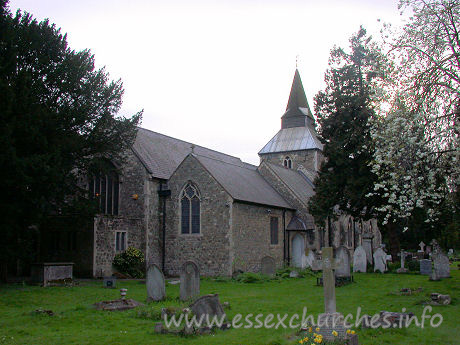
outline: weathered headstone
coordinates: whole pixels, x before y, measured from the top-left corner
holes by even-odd
[[[103,283],[103,287],[108,288],[115,288],[116,286],[116,279],[118,279],[114,276],[110,276],[112,277],[104,277]]]
[[[387,265],[386,263],[387,259],[387,255],[383,250],[382,248],[378,248],[373,255],[374,261],[374,272],[379,271],[383,273],[387,271]]]
[[[159,301],[164,300],[166,296],[165,283],[164,275],[157,265],[152,264],[147,268],[146,282],[147,294],[148,296],[147,301]]]
[[[180,300],[184,301],[189,299],[200,294],[200,276],[199,269],[196,263],[192,261],[186,261],[183,265],[180,274]]]
[[[303,259],[302,268],[312,267],[313,261],[315,260],[315,256],[314,252],[310,249],[306,249],[305,252],[305,254],[302,259]]]
[[[193,303],[189,306],[193,314],[196,315],[197,321],[204,315],[205,318],[208,317],[210,321],[215,315],[219,321],[221,317],[225,317],[225,313],[222,306],[219,301],[218,294],[213,294],[209,295],[206,295],[199,298]]]
[[[290,272],[289,275],[290,278],[297,278],[299,275],[300,274],[296,271],[294,270]]]
[[[349,277],[351,276],[350,267],[350,255],[349,251],[346,247],[342,246],[340,246],[336,251],[336,258],[339,263],[335,271],[335,276],[338,277]]]
[[[373,248],[372,243],[373,235],[368,233],[364,233],[363,236],[362,245],[366,253],[366,256],[367,262],[370,265],[374,264],[373,263]]]
[[[361,272],[366,273],[367,268],[367,264],[366,253],[363,247],[359,246],[355,249],[353,257],[353,272]]]
[[[267,257],[262,258],[261,263],[261,274],[272,276],[274,276],[276,272],[276,263],[275,259],[269,256],[265,256]]]
[[[434,270],[436,273],[437,278],[441,279],[450,277],[450,265],[448,257],[443,253],[441,252],[436,252],[432,255]]]
[[[427,275],[431,275],[432,271],[432,261],[427,259],[422,259],[424,260],[420,260],[420,274]]]
[[[406,269],[405,266],[405,262],[406,252],[403,250],[401,250],[400,257],[401,262],[401,266],[397,271],[397,273],[407,273],[408,271],[407,267]]]

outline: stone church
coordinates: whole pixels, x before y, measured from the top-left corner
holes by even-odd
[[[320,253],[321,247],[331,244],[335,247],[343,245],[352,253],[354,248],[361,244],[363,237],[372,238],[375,247],[380,243],[381,237],[375,221],[357,221],[344,214],[324,228],[316,227],[306,205],[314,192],[314,179],[323,160],[322,152],[323,146],[317,137],[314,118],[308,104],[299,73],[296,69],[286,111],[281,118],[281,129],[259,152],[260,166],[248,164],[235,157],[142,128],[138,129],[136,140],[123,165],[117,167],[118,174],[98,176],[88,182],[89,194],[99,199],[101,212],[85,229],[61,235],[45,242],[53,244],[43,248],[42,259],[75,262],[74,271],[77,275],[99,277],[110,275],[113,271],[112,262],[115,255],[132,246],[144,251],[146,263],[156,263],[168,276],[177,276],[184,261],[191,260],[197,263],[203,276],[229,276],[237,270],[259,272],[262,257],[271,256],[279,266],[290,265],[305,267],[306,252]]]

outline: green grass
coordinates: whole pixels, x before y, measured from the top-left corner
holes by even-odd
[[[159,335],[154,333],[154,323],[158,322],[160,309],[166,306],[186,306],[178,302],[179,286],[167,284],[167,300],[160,303],[151,303],[139,309],[117,312],[97,311],[90,306],[99,301],[119,298],[119,288],[128,288],[128,297],[144,303],[146,296],[145,284],[135,281],[118,281],[117,289],[103,289],[101,281],[89,281],[74,287],[58,287],[42,288],[33,286],[13,285],[0,285],[0,344],[198,344],[290,344],[295,330],[287,329],[232,329],[205,336],[182,337],[170,335]],[[422,329],[412,326],[407,329],[357,330],[360,344],[415,344],[460,344],[459,318],[460,314],[460,270],[451,269],[452,278],[432,283],[427,276],[386,274],[355,274],[355,283],[336,289],[338,312],[355,314],[359,305],[363,312],[371,315],[382,310],[399,311],[404,307],[420,316],[425,306],[418,303],[424,299],[428,299],[431,292],[448,293],[454,299],[451,306],[434,306],[431,314],[441,313],[445,319],[439,328],[426,327]],[[315,278],[307,275],[303,278],[264,282],[252,284],[221,280],[202,279],[201,294],[218,293],[221,301],[229,301],[232,308],[226,312],[231,319],[236,314],[286,314],[302,313],[303,307],[307,307],[309,312],[315,316],[323,310],[322,288],[315,285]],[[421,293],[410,296],[401,296],[396,293],[403,287],[415,288],[424,287]],[[53,310],[54,316],[32,313],[38,308]]]

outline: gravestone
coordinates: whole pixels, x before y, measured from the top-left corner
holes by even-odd
[[[107,288],[115,288],[116,286],[116,280],[117,278],[113,276],[109,277],[104,277],[103,284],[104,287]]]
[[[192,261],[186,261],[183,265],[180,274],[180,300],[184,301],[189,299],[200,294],[200,275],[198,266]]]
[[[276,264],[275,259],[269,256],[265,256],[267,257],[262,258],[261,263],[261,274],[265,275],[274,276],[276,272]]]
[[[374,264],[373,263],[373,248],[372,243],[373,235],[368,233],[364,233],[363,236],[362,245],[366,253],[366,256],[367,262],[370,265]]]
[[[378,248],[373,255],[374,261],[374,272],[379,271],[383,274],[386,270],[387,272],[387,265],[386,263],[387,259],[387,255],[383,250],[382,248]]]
[[[147,270],[146,280],[147,294],[148,296],[147,301],[159,301],[164,300],[166,296],[164,275],[157,265],[151,264]]]
[[[310,267],[311,269],[314,259],[315,261],[315,256],[314,252],[310,249],[306,249],[305,254],[306,254],[303,258],[304,262],[303,263],[303,268],[307,268]]]
[[[333,259],[333,248],[329,247],[322,248],[322,260],[315,263],[323,270],[323,283],[324,299],[325,313],[318,315],[318,323],[322,325],[319,332],[323,336],[325,340],[333,340],[338,339],[332,334],[332,330],[338,332],[338,337],[342,339],[346,336],[346,330],[343,321],[343,315],[336,311],[335,283],[335,279],[333,270],[337,268],[341,263]]]
[[[427,259],[422,259],[424,260],[420,260],[420,274],[427,275],[431,275],[432,271],[432,261]]]
[[[367,268],[367,264],[366,253],[363,247],[359,246],[355,249],[353,257],[353,272],[361,272],[366,273]]]
[[[408,271],[407,267],[406,269],[405,266],[405,258],[407,254],[403,249],[400,254],[401,266],[397,271],[397,273],[407,273]]]
[[[198,321],[204,314],[204,318],[208,317],[210,321],[216,315],[219,321],[222,316],[226,316],[222,306],[219,301],[218,294],[209,294],[211,295],[206,295],[199,298],[193,303],[189,306],[192,312],[194,316],[195,314]]]
[[[422,240],[419,244],[420,248],[419,252],[424,252],[425,250],[424,251],[425,244]]]
[[[432,255],[434,270],[435,274],[436,272],[436,277],[439,279],[446,278],[450,277],[450,271],[449,260],[447,256],[444,253],[440,252],[436,252]]]
[[[342,246],[340,246],[336,251],[336,258],[339,262],[339,264],[337,267],[335,271],[335,276],[338,277],[349,277],[351,276],[350,269],[350,256],[349,251],[346,247]]]

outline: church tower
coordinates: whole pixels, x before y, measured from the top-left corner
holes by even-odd
[[[275,164],[284,166],[285,168],[299,170],[303,172],[309,177],[314,175],[319,170],[322,159],[323,144],[319,141],[315,128],[315,121],[309,106],[298,70],[296,69],[291,89],[286,111],[281,118],[281,130],[258,152],[261,162],[266,161]]]

